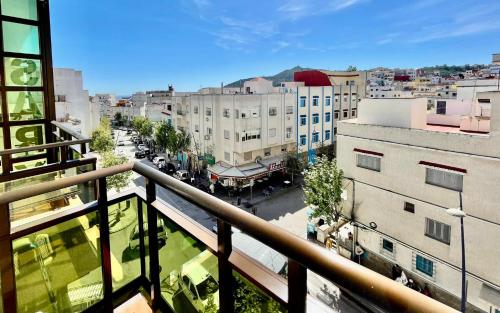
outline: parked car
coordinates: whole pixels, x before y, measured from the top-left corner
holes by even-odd
[[[135,158],[140,159],[144,158],[146,157],[146,153],[142,150],[138,150],[140,151],[136,151],[135,154]]]
[[[153,161],[157,156],[158,158],[158,154],[156,153],[151,153],[153,154],[149,154],[148,159],[148,160]]]
[[[128,129],[126,132],[127,136],[128,135],[132,134],[132,130]]]
[[[158,218],[157,223],[157,233],[158,243],[161,247],[165,245],[168,238],[168,234],[163,220]],[[140,237],[139,226],[137,223],[130,234],[129,239],[129,248],[133,250],[139,248],[140,244]],[[148,224],[144,222],[143,226],[144,230],[144,241],[145,245],[149,245]]]
[[[150,149],[148,148],[144,148],[143,150],[146,155],[149,155],[150,153]]]
[[[210,258],[214,258],[209,250],[205,250],[187,262],[182,265],[181,271],[179,279],[179,284],[183,293],[187,299],[193,306],[197,312],[204,312],[208,304],[210,295],[213,297],[214,304],[218,310],[219,306],[219,286],[217,281],[211,274],[211,268],[206,268],[207,264],[210,264]]]
[[[164,173],[170,175],[172,175],[176,173],[176,168],[174,164],[167,162],[160,162],[158,166],[159,170]]]
[[[153,164],[157,165],[161,162],[166,162],[166,161],[165,157],[161,156],[158,156],[153,159]]]
[[[124,146],[125,144],[123,140],[119,140],[117,143],[117,146]]]
[[[144,150],[146,148],[144,144],[140,144],[136,147],[140,150]]]
[[[177,170],[173,176],[173,177],[181,181],[182,181],[186,182],[190,177],[189,172],[185,170]]]

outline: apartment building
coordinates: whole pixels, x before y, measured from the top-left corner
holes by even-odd
[[[66,123],[70,127],[76,131],[81,133],[86,136],[90,136],[91,132],[98,126],[100,118],[100,108],[98,104],[90,101],[88,91],[83,89],[83,83],[82,72],[71,69],[54,68],[54,89],[55,95],[56,117],[57,121]]]
[[[480,93],[480,99],[488,100],[491,110],[491,120],[487,117],[469,113],[477,111],[472,108],[462,110],[461,122],[459,126],[452,124],[459,112],[449,116],[443,115],[439,125],[429,125],[425,99],[365,99],[360,104],[358,118],[338,122],[337,147],[338,163],[345,173],[348,196],[344,206],[346,215],[354,218],[356,226],[354,230],[355,241],[365,252],[362,257],[361,263],[390,277],[393,264],[398,264],[406,274],[421,286],[428,285],[433,298],[458,308],[461,294],[461,236],[460,219],[447,213],[448,208],[462,208],[467,215],[463,220],[464,228],[468,311],[497,312],[500,308],[500,251],[496,244],[500,234],[500,223],[498,183],[500,179],[500,92]]]
[[[115,95],[113,94],[107,94],[101,93],[103,94],[96,94],[90,98],[91,102],[96,106],[99,107],[99,114],[101,118],[105,116],[111,119],[113,116],[112,107],[116,106],[117,100]]]

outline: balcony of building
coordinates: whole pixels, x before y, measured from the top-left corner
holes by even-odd
[[[453,309],[338,255],[333,255],[324,249],[281,228],[138,162],[97,170],[81,171],[65,176],[66,166],[86,159],[69,160],[64,150],[77,144],[82,152],[85,138],[35,147],[29,149],[59,149],[60,162],[15,174],[24,181],[0,194],[0,277],[1,285],[0,312],[118,312],[245,312],[249,311],[274,312],[455,312]],[[209,214],[217,221],[217,232],[210,231],[180,211],[178,205],[156,197],[161,189],[167,189]],[[130,170],[145,179],[145,188],[133,188],[113,194],[107,190],[107,178]],[[328,307],[310,294],[310,279],[313,275],[335,285],[342,300],[329,299],[333,305]],[[274,253],[273,262],[265,262],[249,248],[251,242],[258,243]],[[58,165],[55,179],[37,180],[35,176],[53,174]],[[20,151],[1,151],[3,157]],[[70,133],[63,131],[62,138],[69,139]]]

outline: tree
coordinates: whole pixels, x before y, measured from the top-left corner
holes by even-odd
[[[123,117],[121,113],[122,112],[116,112],[114,116],[114,121],[115,119],[116,124],[121,126],[123,122]]]
[[[111,133],[111,128],[107,119],[103,119],[99,127],[93,131],[91,135],[91,139],[90,148],[100,154],[113,150],[115,145]]]
[[[289,151],[285,154],[284,159],[286,171],[286,172],[291,175],[291,179],[292,185],[294,180],[294,176],[297,175],[303,171],[304,167],[304,163],[302,159],[298,155],[296,151]]]
[[[139,133],[142,126],[146,118],[142,116],[135,116],[132,121],[132,128],[138,133]]]
[[[108,191],[114,189],[119,193],[122,189],[126,188],[129,184],[130,180],[132,174],[131,171],[121,173],[106,177],[106,186]],[[111,151],[107,151],[103,156],[102,163],[102,167],[105,168],[123,164],[128,162],[128,159],[124,156],[120,156],[116,155]],[[121,204],[119,202],[115,217],[115,224],[119,222],[122,215]]]
[[[349,65],[346,71],[351,72],[357,71],[357,67],[355,66]]]
[[[264,312],[275,313],[282,312],[281,306],[277,302],[261,292],[254,286],[248,282],[243,278],[239,275],[233,275],[234,290],[234,312],[240,312],[257,313]]]
[[[144,120],[139,131],[139,134],[143,137],[151,137],[153,133],[154,127],[153,123],[147,118]]]
[[[329,226],[336,223],[340,220],[342,212],[342,191],[343,171],[338,168],[335,160],[330,161],[326,156],[318,159],[318,163],[306,170],[304,179],[305,183],[303,188],[305,196],[305,204],[310,205],[313,210],[312,216],[324,218]],[[335,232],[338,238],[338,225],[336,225]]]
[[[173,129],[173,128],[168,122],[164,121],[157,123],[154,132],[154,137],[155,141],[158,146],[166,151],[168,149],[169,145],[169,134]]]
[[[182,152],[183,151],[187,151],[190,147],[191,142],[191,138],[189,134],[183,130],[180,131],[180,132],[176,134],[176,151]]]

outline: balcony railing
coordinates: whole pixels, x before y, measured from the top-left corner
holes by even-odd
[[[108,312],[141,290],[149,298],[151,307],[167,312],[186,312],[188,306],[198,311],[211,312],[242,312],[246,303],[240,299],[248,295],[253,299],[250,305],[265,308],[267,312],[305,312],[308,304],[307,269],[336,284],[340,289],[359,295],[391,311],[402,312],[457,312],[451,308],[340,256],[335,255],[274,225],[143,164],[136,162],[90,172],[0,194],[0,249],[1,291],[4,312],[60,312],[83,311]],[[98,187],[97,200],[65,210],[55,210],[53,214],[12,224],[9,207],[18,201],[95,180]],[[282,254],[289,260],[285,280],[233,246],[232,239],[236,228]],[[217,235],[210,232],[157,197],[160,188],[164,188],[195,204],[217,219]],[[108,198],[106,178],[132,169],[145,178],[145,189],[135,188]]]

